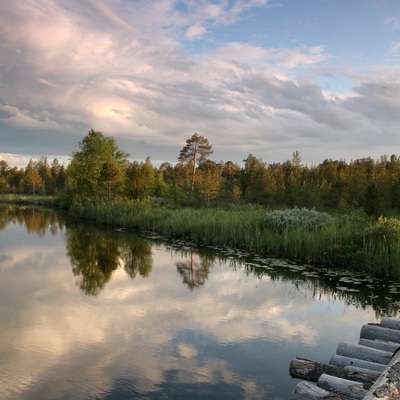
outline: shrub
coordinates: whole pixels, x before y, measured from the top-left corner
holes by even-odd
[[[366,229],[365,234],[366,238],[368,238],[378,243],[383,243],[387,245],[392,245],[400,243],[400,221],[397,219],[380,217],[376,224]]]
[[[365,267],[376,276],[382,277],[385,276],[390,276],[399,279],[400,275],[400,221],[396,219],[380,217],[377,222],[364,231],[364,247],[363,245],[366,260]]]
[[[302,228],[310,232],[317,230],[323,226],[333,222],[333,219],[330,214],[323,212],[319,212],[314,209],[298,208],[293,209],[277,210],[268,213],[265,219],[266,226],[280,232],[290,229]]]

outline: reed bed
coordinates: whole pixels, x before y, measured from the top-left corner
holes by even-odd
[[[358,212],[348,215],[331,217],[310,227],[310,223],[276,227],[266,222],[267,211],[263,207],[253,206],[224,209],[203,208],[199,209],[187,208],[176,209],[159,207],[153,207],[150,201],[132,201],[110,204],[73,204],[69,211],[74,216],[124,228],[158,232],[168,238],[179,239],[209,246],[230,247],[243,250],[254,254],[291,259],[297,262],[339,269],[342,268],[368,272],[377,277],[391,277],[400,280],[400,241],[397,236],[397,227],[400,236],[400,222],[395,228],[389,241],[385,235],[388,229],[379,222],[370,219]]]

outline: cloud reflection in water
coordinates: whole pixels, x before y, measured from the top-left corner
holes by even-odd
[[[172,247],[159,241],[151,242],[133,235],[114,232],[102,232],[99,227],[68,225],[53,236],[47,230],[40,238],[28,234],[24,227],[10,224],[0,232],[0,274],[0,337],[3,344],[0,351],[3,367],[0,373],[0,389],[6,399],[116,399],[124,396],[138,398],[263,398],[286,399],[294,386],[287,372],[290,359],[298,355],[306,356],[332,354],[338,341],[355,341],[363,323],[374,321],[375,315],[371,307],[364,310],[321,292],[319,299],[315,290],[294,280],[253,274],[240,265],[233,268],[229,260],[192,249],[175,251]],[[178,265],[186,266],[184,276],[194,266],[206,269],[207,273],[200,273],[201,285],[193,285],[191,279],[182,279]],[[106,254],[111,265],[97,260]],[[19,235],[9,234],[16,229]]]

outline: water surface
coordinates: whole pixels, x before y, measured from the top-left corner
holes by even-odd
[[[298,381],[290,378],[288,368],[291,359],[299,355],[327,363],[341,341],[357,342],[362,324],[377,321],[384,315],[398,316],[399,288],[394,282],[374,282],[364,276],[339,275],[334,271],[314,269],[225,249],[196,248],[188,244],[172,243],[151,235],[146,236],[65,219],[50,211],[2,206],[0,212],[0,391],[6,400],[90,399],[287,399]]]

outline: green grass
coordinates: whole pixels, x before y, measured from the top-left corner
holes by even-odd
[[[25,205],[39,205],[52,206],[56,205],[56,196],[39,195],[5,194],[0,194],[0,203],[18,204]]]

